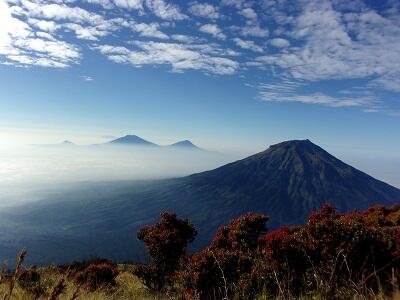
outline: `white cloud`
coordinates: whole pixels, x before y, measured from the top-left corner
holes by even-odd
[[[35,32],[35,35],[40,38],[49,40],[56,41],[56,39],[50,34],[46,32],[42,32],[38,31],[40,32]]]
[[[239,15],[240,14],[248,19],[253,20],[257,20],[258,16],[257,18],[257,13],[252,8],[248,7],[246,8],[245,8],[239,11]]]
[[[215,56],[213,52],[215,48],[198,44],[193,45],[174,43],[140,42],[136,41],[132,43],[137,48],[132,50],[122,47],[114,47],[110,45],[100,45],[95,48],[108,57],[112,61],[120,63],[127,63],[137,67],[144,65],[170,65],[173,72],[180,72],[191,69],[217,74],[231,74],[235,73],[239,66],[237,62],[231,59],[219,56]]]
[[[106,9],[110,9],[114,8],[114,7],[113,3],[109,0],[83,0],[86,2],[92,4],[99,5]]]
[[[366,95],[362,96],[334,97],[321,92],[317,92],[308,94],[304,94],[298,91],[298,87],[304,84],[295,81],[283,80],[282,82],[278,83],[261,84],[258,86],[259,90],[259,96],[263,101],[272,102],[295,102],[307,104],[316,104],[331,107],[346,107],[371,105],[375,103],[377,99],[375,97]]]
[[[342,6],[336,7],[336,2],[326,1],[308,1],[305,6],[300,8],[298,15],[293,17],[287,32],[295,41],[297,47],[287,47],[283,52],[273,55],[259,57],[257,61],[269,65],[277,66],[284,74],[293,78],[315,81],[337,79],[363,78],[370,81],[370,85],[393,91],[400,91],[400,44],[400,19],[393,14],[384,12],[379,13],[364,6],[346,6],[346,10],[341,12]],[[400,13],[397,8],[391,8],[396,11]]]
[[[263,52],[263,48],[257,45],[254,41],[248,40],[243,40],[239,38],[234,38],[233,40],[237,46],[238,46],[244,49],[251,50],[257,52]]]
[[[10,7],[4,2],[0,1],[0,56],[1,58],[0,63],[6,64],[25,65],[35,65],[47,67],[66,67],[73,63],[77,63],[80,58],[80,54],[77,47],[64,41],[57,40],[52,36],[44,32],[40,32],[36,34],[28,24],[12,16]]]
[[[188,35],[177,34],[173,34],[172,36],[171,34],[171,38],[177,41],[187,43],[192,43],[196,41],[196,38],[193,37]]]
[[[281,38],[275,38],[270,40],[270,44],[274,46],[274,47],[281,48],[285,48],[289,46],[290,44],[288,40]]]
[[[119,7],[127,9],[142,10],[143,8],[143,0],[113,0],[114,4]],[[101,1],[103,0],[99,0]]]
[[[217,19],[220,17],[218,11],[216,7],[208,3],[204,3],[192,2],[189,8],[189,12],[195,16],[200,17],[213,19]]]
[[[86,75],[82,75],[84,76],[81,76],[82,80],[88,82],[94,81],[94,78],[90,76]]]
[[[90,12],[79,7],[71,7],[64,4],[57,4],[53,3],[49,4],[41,4],[29,1],[30,0],[22,0],[21,2],[22,6],[26,11],[27,16],[35,18],[40,18],[50,20],[67,20],[80,23],[85,23],[96,24],[104,22],[103,17],[97,14]]]
[[[249,24],[240,29],[242,35],[245,36],[262,37],[266,37],[270,34],[269,33],[268,29],[261,28],[258,24]]]
[[[33,26],[43,31],[50,32],[52,32],[59,28],[59,27],[56,22],[44,20],[38,20],[33,18],[29,18],[31,19],[28,19],[28,23]]]
[[[108,35],[109,33],[108,31],[104,31],[97,29],[99,28],[88,26],[84,27],[79,24],[72,23],[68,23],[63,25],[63,28],[66,28],[72,30],[75,34],[78,39],[90,40],[95,41],[99,39],[99,37],[102,37]]]
[[[221,4],[224,5],[229,6],[233,6],[237,8],[241,8],[245,2],[245,0],[221,0]]]
[[[156,23],[147,24],[143,23],[135,23],[130,26],[131,29],[137,32],[142,36],[147,37],[152,37],[160,39],[168,39],[169,37],[164,33],[159,30],[159,25]]]
[[[187,16],[180,11],[179,7],[173,4],[169,3],[167,3],[163,0],[146,0],[146,4],[149,9],[157,16],[162,19],[167,20],[183,20],[188,18]]]
[[[205,33],[210,34],[216,38],[221,39],[226,39],[226,37],[225,35],[218,26],[219,25],[213,24],[205,24],[199,27],[199,29],[200,31]]]

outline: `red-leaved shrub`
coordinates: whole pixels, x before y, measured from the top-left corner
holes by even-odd
[[[232,294],[244,292],[247,294],[251,285],[248,281],[252,269],[252,265],[255,258],[258,241],[259,236],[266,231],[266,223],[268,219],[266,216],[252,213],[248,214],[233,220],[226,226],[220,227],[210,247],[190,257],[184,267],[177,275],[185,289],[185,293],[188,298],[196,296],[201,299],[217,299],[230,297]]]
[[[115,279],[119,272],[117,268],[114,264],[107,262],[102,263],[88,265],[84,270],[76,272],[73,279],[75,285],[83,288],[89,291],[94,291],[101,288],[105,288],[116,285]]]
[[[193,241],[197,233],[193,225],[186,219],[177,219],[176,214],[169,212],[163,212],[161,215],[161,220],[154,225],[145,227],[139,230],[137,237],[141,240],[143,240],[152,259],[152,264],[148,265],[139,264],[134,266],[133,273],[141,279],[148,288],[158,290],[162,289],[165,285],[171,281],[171,277],[180,266],[181,261],[184,257],[186,253],[186,248],[188,243]]]
[[[263,246],[262,251],[263,259],[255,266],[265,279],[263,286],[276,295],[285,291],[291,295],[303,294],[309,291],[319,290],[326,293],[326,297],[332,297],[335,292],[346,286],[361,292],[365,289],[377,290],[379,287],[390,288],[389,284],[394,270],[399,270],[399,259],[395,242],[396,236],[399,232],[399,227],[386,220],[381,213],[375,213],[376,209],[371,209],[363,213],[353,212],[346,214],[338,214],[333,207],[324,205],[319,212],[311,213],[307,224],[303,226],[281,229],[267,234],[262,241]]]

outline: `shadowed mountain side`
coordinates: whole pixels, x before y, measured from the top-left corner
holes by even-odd
[[[87,184],[73,190],[63,191],[53,196],[49,200],[12,209],[0,215],[2,236],[0,242],[0,257],[14,258],[16,250],[24,246],[31,250],[30,258],[33,263],[63,262],[96,256],[102,256],[121,261],[128,260],[142,260],[146,257],[142,247],[135,237],[136,231],[144,225],[150,224],[158,219],[161,210],[174,210],[182,217],[188,217],[195,225],[199,232],[193,247],[198,249],[206,245],[214,234],[217,227],[248,211],[260,212],[270,216],[269,228],[303,223],[310,211],[318,209],[325,202],[335,205],[341,211],[347,211],[355,208],[363,209],[376,204],[391,205],[400,201],[400,190],[378,180],[342,162],[309,141],[305,140],[284,142],[270,147],[265,151],[210,171],[196,174],[186,177],[166,180]]]

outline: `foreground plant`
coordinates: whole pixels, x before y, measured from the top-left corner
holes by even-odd
[[[116,285],[115,279],[119,272],[116,266],[109,262],[104,262],[97,264],[92,264],[88,265],[85,269],[76,273],[73,278],[74,283],[78,289],[82,288],[88,291],[92,292],[102,288],[108,288]]]
[[[184,268],[178,272],[177,277],[185,289],[185,296],[190,299],[194,297],[202,299],[230,299],[233,294],[249,296],[252,292],[252,287],[248,280],[251,276],[253,265],[257,254],[258,240],[261,235],[266,232],[266,224],[268,217],[259,214],[249,213],[231,221],[227,226],[223,226],[218,229],[216,235],[211,244],[211,246],[189,258]]]
[[[5,300],[9,300],[11,298],[17,279],[26,255],[27,255],[27,251],[24,249],[23,249],[18,256],[14,273],[10,281],[9,285],[9,289],[7,293],[5,294],[3,299]]]
[[[161,220],[154,225],[145,227],[138,232],[137,237],[145,243],[150,256],[153,262],[149,265],[143,264],[138,264],[134,266],[133,273],[140,278],[147,287],[154,290],[161,290],[167,284],[171,282],[172,276],[179,267],[186,253],[186,248],[188,243],[193,241],[197,233],[193,225],[186,219],[178,219],[175,213],[167,212],[161,213]]]

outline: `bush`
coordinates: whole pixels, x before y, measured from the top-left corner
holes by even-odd
[[[27,292],[32,294],[36,297],[38,297],[44,293],[44,289],[41,285],[41,281],[40,283],[41,278],[40,274],[37,272],[35,268],[28,268],[30,269],[26,269],[20,270],[20,271],[17,278],[17,282],[20,287]]]
[[[188,243],[193,241],[197,233],[193,225],[187,219],[183,220],[177,218],[175,213],[167,212],[161,213],[161,220],[154,225],[145,227],[138,231],[137,238],[145,242],[148,252],[152,259],[152,264],[148,265],[135,265],[133,273],[141,279],[148,288],[156,290],[161,290],[167,284],[171,283],[171,277],[180,266],[181,261],[184,257],[186,253],[186,248]]]
[[[96,265],[104,263],[111,264],[112,264],[112,262],[106,259],[102,258],[95,258],[91,259],[82,261],[75,261],[70,264],[61,265],[57,268],[59,268],[61,273],[63,274],[68,271],[68,274],[72,275],[76,274],[76,273],[84,270],[91,265]]]
[[[252,289],[251,275],[253,262],[257,254],[258,240],[261,234],[266,232],[266,227],[267,217],[259,214],[248,213],[248,214],[233,220],[226,226],[220,227],[210,247],[190,257],[185,265],[185,268],[179,272],[177,276],[186,290],[186,296],[190,298],[194,296],[204,299],[227,298],[234,294],[245,295],[243,299],[247,298]]]
[[[74,284],[87,290],[92,292],[98,289],[113,286],[116,284],[115,279],[119,272],[115,265],[108,262],[96,264],[91,264],[84,269],[83,271],[79,271],[75,274],[73,278]]]
[[[339,214],[333,206],[323,205],[321,210],[310,214],[307,224],[300,226],[285,227],[260,237],[265,231],[266,216],[252,214],[248,214],[232,221],[227,225],[218,229],[215,237],[208,248],[190,257],[176,276],[184,290],[186,298],[211,299],[229,298],[240,299],[251,299],[259,296],[268,297],[294,298],[307,295],[328,298],[353,299],[357,294],[366,297],[380,292],[389,293],[396,289],[396,284],[400,279],[400,205],[390,208],[379,206],[373,207],[363,212],[354,211],[346,214]]]
[[[363,213],[355,212],[341,215],[337,213],[334,207],[324,205],[319,212],[311,213],[307,224],[303,226],[281,229],[270,233],[263,238],[262,261],[257,264],[257,272],[261,273],[264,278],[263,286],[273,293],[278,294],[284,290],[287,294],[296,295],[318,290],[328,298],[334,297],[336,292],[346,287],[350,287],[358,292],[363,293],[367,290],[376,292],[380,288],[390,289],[390,283],[393,270],[399,270],[399,258],[396,253],[398,249],[395,242],[396,236],[399,232],[399,227],[386,220],[381,208],[377,210],[371,209]]]

